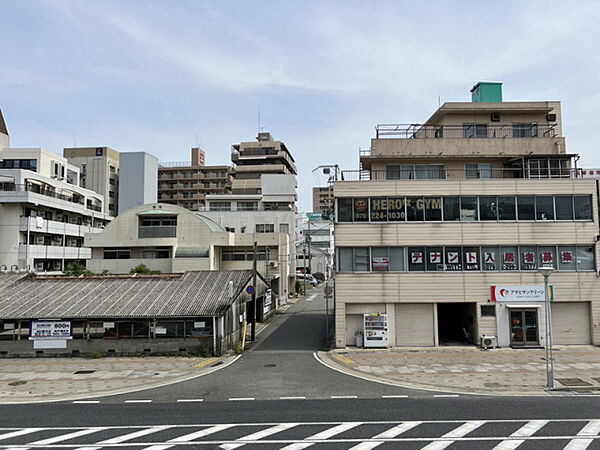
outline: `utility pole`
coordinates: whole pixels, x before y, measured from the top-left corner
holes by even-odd
[[[306,298],[306,274],[307,276],[306,268],[307,270],[306,263],[306,259],[307,253],[306,248],[303,248],[302,253],[303,251],[304,270],[303,284],[304,288],[304,295]]]
[[[253,314],[251,328],[251,339],[254,343],[256,336],[256,325],[257,307],[256,303],[257,265],[257,251],[256,230],[254,230],[253,237],[253,283],[254,291],[252,294],[252,308]]]
[[[309,217],[308,224],[308,235],[305,236],[306,241],[307,239],[308,245],[308,253],[309,263],[308,261],[309,267],[309,271],[312,275],[311,252],[311,238],[312,240],[311,233],[311,221]]]

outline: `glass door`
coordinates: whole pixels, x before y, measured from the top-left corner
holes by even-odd
[[[537,309],[510,309],[510,321],[511,345],[516,346],[535,345],[539,345],[538,328]]]

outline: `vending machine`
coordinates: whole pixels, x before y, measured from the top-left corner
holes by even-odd
[[[364,314],[364,347],[389,347],[388,324],[388,318],[387,314],[373,313],[368,314]]]

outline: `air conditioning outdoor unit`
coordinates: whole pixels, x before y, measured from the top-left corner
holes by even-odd
[[[268,266],[274,268],[278,267],[278,261],[269,261],[268,264]]]
[[[491,113],[491,121],[494,122],[499,122],[500,120],[500,114],[498,113]]]
[[[489,336],[483,335],[480,337],[481,347],[485,349],[492,348],[496,348],[497,346],[497,337],[495,336]]]

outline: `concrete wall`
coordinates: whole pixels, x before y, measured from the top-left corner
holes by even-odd
[[[158,159],[155,157],[145,152],[128,152],[126,153],[121,153],[120,160],[119,206],[119,214],[137,206],[154,203],[157,202]]]

